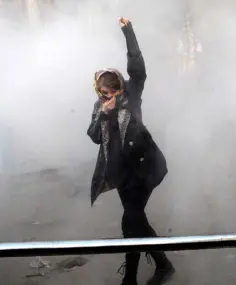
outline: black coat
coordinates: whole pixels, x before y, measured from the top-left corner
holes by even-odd
[[[145,182],[147,190],[151,191],[160,184],[163,179],[168,172],[165,158],[160,150],[153,140],[151,135],[147,129],[143,124],[141,107],[142,101],[141,97],[146,79],[146,73],[145,64],[134,33],[131,23],[130,23],[122,29],[126,39],[128,52],[127,56],[128,60],[128,67],[127,69],[130,79],[124,82],[124,96],[127,100],[125,107],[119,110],[118,119],[122,144],[122,151],[123,159],[128,161],[133,168],[134,173]],[[101,104],[99,99],[95,104],[92,116],[92,121],[87,132],[93,142],[100,145],[95,171],[92,179],[91,192],[91,203],[93,204],[99,195],[104,192],[111,190],[105,178],[108,155],[109,129],[109,116],[101,111]]]

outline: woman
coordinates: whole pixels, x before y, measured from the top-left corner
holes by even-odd
[[[167,168],[165,159],[162,153],[154,142],[149,132],[143,124],[142,119],[141,105],[142,101],[141,97],[146,77],[146,73],[145,64],[134,33],[131,22],[126,18],[119,18],[119,22],[125,37],[128,51],[127,55],[128,59],[128,66],[127,70],[130,77],[126,82],[120,72],[114,69],[107,69],[101,70],[95,73],[95,89],[99,97],[98,101],[95,104],[92,116],[92,121],[87,132],[93,142],[100,145],[96,168],[93,176],[91,188],[91,202],[93,204],[99,195],[104,192],[117,188],[124,210],[124,214],[122,220],[122,225],[123,237],[128,238],[156,237],[155,231],[149,224],[144,210],[150,196],[154,188],[161,183],[167,172]],[[163,252],[151,252],[150,254],[155,262],[156,268],[154,276],[149,280],[147,284],[163,284],[174,272],[174,268]],[[125,274],[122,285],[136,285],[138,265],[140,257],[140,253],[126,253]]]

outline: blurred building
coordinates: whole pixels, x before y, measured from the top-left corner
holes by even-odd
[[[45,10],[50,9],[52,8],[55,3],[55,0],[19,0],[19,2],[22,13],[27,20],[29,21],[31,25],[37,25],[44,21],[45,19]]]
[[[189,13],[187,12],[185,16],[184,22],[180,37],[177,44],[177,50],[179,61],[179,73],[181,74],[193,72],[195,70],[197,54],[198,53],[202,52],[202,47],[201,42],[198,41],[195,37],[191,22],[191,18]]]

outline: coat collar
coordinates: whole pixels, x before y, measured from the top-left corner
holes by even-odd
[[[131,115],[130,111],[127,109],[123,108],[118,111],[118,121],[120,133],[121,143],[122,141],[122,147],[124,146],[125,138],[128,126],[130,121]],[[101,122],[102,141],[105,159],[107,163],[108,157],[108,152],[109,134],[109,120],[107,120]]]

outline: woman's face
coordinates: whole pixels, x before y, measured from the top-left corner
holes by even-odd
[[[120,90],[117,90],[104,87],[101,87],[100,92],[104,98],[109,100],[110,99],[113,97],[115,97],[120,94]]]

